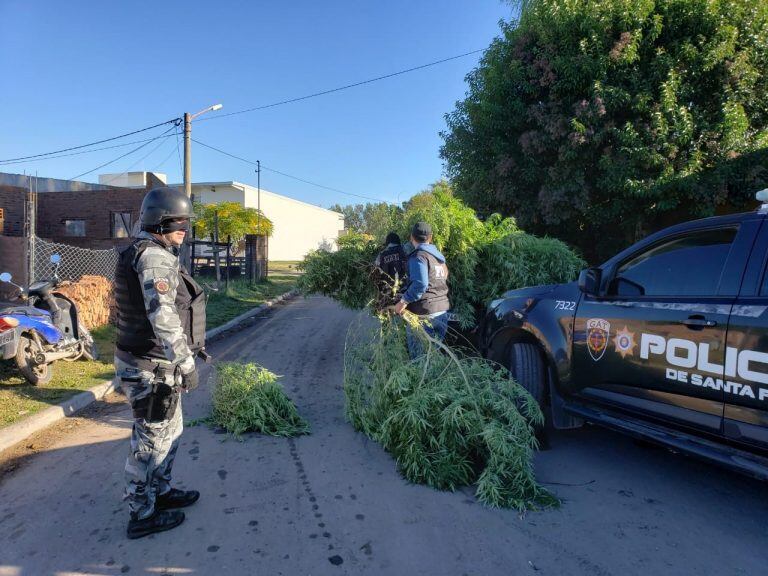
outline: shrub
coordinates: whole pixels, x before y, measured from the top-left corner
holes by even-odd
[[[579,272],[587,265],[575,252],[564,243],[556,239],[538,237],[519,232],[501,237],[481,247],[477,275],[478,304],[486,305],[493,299],[509,290],[530,286],[570,282],[576,278]]]
[[[463,329],[474,325],[477,315],[490,300],[513,288],[572,281],[585,265],[584,261],[562,241],[528,235],[519,230],[514,219],[493,215],[482,223],[473,211],[453,196],[447,184],[438,182],[429,190],[415,196],[406,203],[400,233],[406,239],[413,223],[421,220],[431,223],[435,244],[445,255],[448,265],[451,308]],[[351,234],[339,240],[340,249],[334,253],[319,251],[310,253],[299,266],[305,273],[299,280],[299,289],[304,293],[320,293],[334,298],[348,308],[361,309],[375,302],[377,294],[371,277],[372,263],[380,247],[367,235]]]

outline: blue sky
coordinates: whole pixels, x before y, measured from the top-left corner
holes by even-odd
[[[221,101],[224,113],[300,96],[404,69],[487,46],[498,33],[498,20],[511,17],[511,7],[499,0],[454,0],[366,2],[338,1],[249,2],[153,1],[135,0],[127,2],[4,0],[0,1],[0,135],[0,159],[29,155],[94,141],[151,125]],[[465,93],[464,77],[477,63],[480,53],[420,71],[294,104],[193,124],[193,138],[281,171],[339,189],[392,202],[403,201],[442,175],[439,131],[445,127],[444,116]],[[155,143],[82,179],[95,182],[99,173],[158,169],[175,182],[181,179],[175,137]],[[132,146],[33,163],[0,166],[1,171],[70,179],[136,147]],[[253,167],[193,144],[193,181],[236,180],[256,184]],[[322,206],[362,201],[263,171],[261,187]],[[160,129],[125,140],[130,141],[161,133]],[[159,148],[138,164],[130,166],[160,144]]]

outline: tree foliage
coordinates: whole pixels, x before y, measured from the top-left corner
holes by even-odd
[[[272,236],[273,224],[265,215],[255,208],[245,207],[237,202],[222,202],[214,204],[195,204],[195,210],[196,218],[194,223],[198,237],[207,238],[213,238],[215,216],[218,212],[218,220],[219,240],[223,242],[229,235],[234,245],[238,245],[247,234],[259,234]]]
[[[368,234],[382,242],[386,234],[394,230],[398,225],[402,216],[402,209],[395,205],[382,202],[351,205],[342,205],[336,204],[330,207],[331,210],[345,214],[345,229],[354,232]]]
[[[768,184],[765,155],[760,155],[763,165],[740,161],[768,145],[768,3],[750,0],[534,0],[526,3],[519,20],[502,24],[501,34],[486,51],[478,68],[468,75],[468,94],[447,117],[448,127],[441,152],[458,195],[482,215],[498,211],[513,216],[529,232],[555,236],[577,245],[594,261],[656,229],[677,221],[753,207],[753,191]]]
[[[560,241],[528,235],[518,229],[514,219],[493,215],[483,222],[478,219],[474,211],[453,195],[450,185],[443,180],[405,202],[401,218],[391,226],[405,240],[413,223],[423,221],[430,223],[433,230],[433,241],[446,257],[448,267],[451,308],[464,329],[473,325],[488,302],[508,290],[532,285],[566,282],[574,279],[585,263],[573,250]],[[299,266],[304,273],[299,280],[299,289],[305,293],[320,293],[334,298],[347,307],[359,309],[377,302],[375,288],[371,278],[372,266],[376,253],[384,246],[369,235],[352,234],[339,240],[338,252],[315,251],[309,254]]]

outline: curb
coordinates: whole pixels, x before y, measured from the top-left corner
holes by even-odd
[[[114,389],[114,382],[109,380],[76,395],[57,405],[52,406],[0,430],[0,452],[26,439],[32,434],[45,428],[59,420],[71,415],[103,397]]]
[[[234,328],[243,322],[265,311],[277,303],[287,300],[294,297],[298,294],[298,290],[292,290],[269,301],[238,316],[224,324],[206,331],[206,340],[214,338],[223,333]]]
[[[108,380],[74,396],[57,405],[52,406],[0,430],[0,453],[5,450],[23,441],[31,435],[66,417],[70,416],[115,390],[114,380]],[[213,338],[249,319],[267,310],[276,304],[294,297],[298,294],[297,290],[292,290],[242,314],[220,326],[206,331],[206,339]]]

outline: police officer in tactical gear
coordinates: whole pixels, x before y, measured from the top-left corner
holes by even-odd
[[[186,491],[171,487],[171,471],[183,428],[180,389],[188,391],[198,386],[198,375],[195,365],[195,356],[204,354],[205,322],[205,295],[200,287],[179,263],[178,251],[189,229],[193,212],[191,200],[180,190],[164,187],[149,191],[142,202],[140,217],[141,231],[130,246],[121,252],[115,275],[115,296],[117,311],[117,337],[115,357],[116,375],[133,411],[134,421],[131,438],[131,449],[125,465],[126,495],[131,512],[127,532],[129,538],[137,538],[176,527],[184,521],[184,513],[176,509],[192,505],[199,497],[199,491]]]
[[[441,341],[444,339],[448,325],[448,312],[450,308],[448,280],[448,269],[445,258],[442,254],[432,243],[432,228],[427,222],[417,222],[412,228],[410,240],[415,249],[408,255],[408,285],[401,299],[395,307],[395,313],[402,314],[406,309],[420,317],[425,330],[429,335]],[[423,348],[418,338],[406,324],[410,357],[415,358],[423,353]]]
[[[399,292],[404,288],[407,264],[407,258],[400,239],[399,235],[391,231],[386,237],[384,249],[378,254],[374,262],[374,278],[379,296],[380,304],[382,308],[392,304],[399,299]]]

